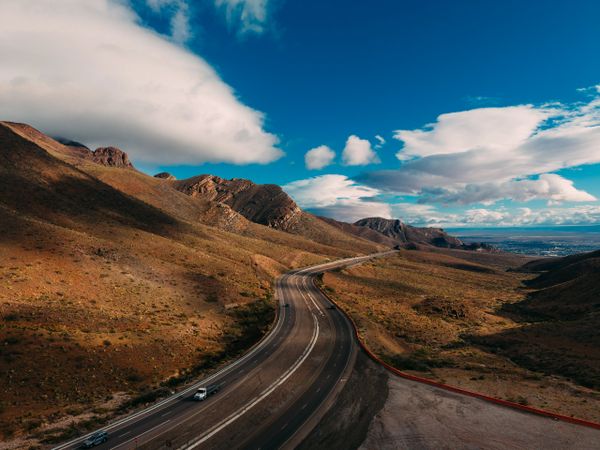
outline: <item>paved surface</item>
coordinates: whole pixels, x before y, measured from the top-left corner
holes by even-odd
[[[495,449],[551,449],[561,450],[566,449],[595,450],[600,449],[600,430],[563,422],[497,405],[475,398],[465,396],[434,387],[404,379],[391,374],[388,383],[389,393],[385,406],[371,423],[366,440],[360,448],[365,450],[378,449],[384,450],[399,449]]]
[[[329,302],[313,284],[313,276],[324,271],[359,263],[377,255],[353,258],[290,272],[277,279],[276,292],[280,303],[277,321],[269,335],[249,353],[214,375],[136,414],[103,428],[109,432],[109,440],[96,449],[171,448],[231,449],[236,448],[269,449],[278,448],[296,441],[309,431],[302,427],[312,427],[314,420],[331,401],[332,395],[343,387],[354,362],[355,343],[350,325],[341,312],[331,307]],[[194,402],[191,398],[197,387],[208,384],[221,384],[221,391],[203,402]],[[57,447],[57,449],[70,449],[80,447],[84,437]]]

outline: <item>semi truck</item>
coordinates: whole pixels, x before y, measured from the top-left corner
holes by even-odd
[[[219,391],[220,387],[219,385],[209,385],[207,386],[198,388],[196,392],[193,397],[194,400],[198,401],[202,401],[206,399],[207,397],[216,393]]]

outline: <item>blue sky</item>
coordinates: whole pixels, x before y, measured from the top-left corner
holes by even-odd
[[[63,52],[53,56],[65,67],[76,64],[73,54],[91,70],[65,73],[48,63],[35,68],[16,59],[6,72],[0,69],[0,98],[4,80],[15,94],[4,101],[7,119],[27,121],[47,132],[80,139],[88,145],[118,144],[131,154],[137,166],[150,173],[166,169],[181,179],[201,172],[283,185],[302,206],[317,213],[351,221],[370,214],[397,217],[420,225],[475,226],[600,223],[600,57],[600,4],[595,1],[374,1],[368,2],[265,0],[89,0],[93,7],[87,11],[72,0],[71,8],[56,12],[55,0],[38,0],[49,8],[39,21],[97,26],[103,31],[78,44],[52,35]],[[34,73],[49,73],[44,85],[80,101],[51,117],[38,111],[49,98],[38,85],[20,96],[14,82]],[[17,24],[24,5],[34,0],[10,1],[1,15]],[[21,42],[36,54],[45,41]],[[107,48],[123,50],[121,56],[105,52]],[[108,73],[105,80],[97,76],[96,67]],[[54,82],[68,77],[68,88]]]

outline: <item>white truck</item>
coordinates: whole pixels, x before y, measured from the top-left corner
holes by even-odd
[[[210,386],[202,387],[198,388],[196,392],[193,397],[194,400],[198,401],[202,401],[206,399],[207,397],[216,393],[219,391],[220,387],[219,385],[208,385]]]

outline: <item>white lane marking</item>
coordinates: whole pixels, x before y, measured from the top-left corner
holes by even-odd
[[[161,417],[163,417],[167,415],[172,413],[174,411],[172,410],[166,412],[162,414],[161,413]]]
[[[130,422],[135,423],[137,418],[142,418],[149,415],[149,413],[173,401],[194,391],[199,387],[226,373],[231,370],[266,346],[268,342],[272,341],[277,332],[282,328],[284,319],[286,315],[285,311],[279,315],[278,322],[268,336],[258,345],[248,353],[239,359],[207,378],[202,380],[179,392],[149,407],[118,420],[111,424],[101,428],[103,430],[112,430]],[[288,278],[296,274],[303,274],[308,273],[313,274],[350,263],[358,263],[366,260],[393,253],[396,251],[387,251],[361,257],[348,258],[341,260],[325,263],[297,270],[283,275],[277,280],[275,293],[281,307],[284,303],[284,291],[283,282]],[[101,429],[99,429],[54,447],[53,450],[61,450],[85,439]]]
[[[319,334],[319,324],[317,318],[313,315],[314,326],[313,335],[309,344],[297,361],[272,384],[258,396],[246,405],[242,407],[220,423],[216,425],[192,444],[189,446],[182,446],[181,448],[190,450],[195,448],[209,439],[232,423],[271,394],[277,388],[289,379],[309,356],[316,344]]]
[[[308,277],[304,276],[302,276],[302,284],[309,298],[322,317],[325,317],[325,315],[321,308],[318,306],[314,298],[310,292],[307,282]]]
[[[131,431],[128,431],[124,433],[116,437],[122,437],[127,435],[131,433]]]
[[[111,450],[114,449],[121,447],[135,440],[136,440],[142,436],[162,426],[170,421],[171,420],[167,420],[162,423],[161,423],[130,439],[114,447],[111,447]]]
[[[279,316],[278,322],[268,336],[257,346],[245,355],[212,375],[169,397],[149,407],[117,421],[109,425],[67,442],[53,448],[53,450],[60,450],[68,447],[75,443],[80,442],[86,439],[97,431],[102,430],[108,431],[130,422],[135,423],[138,418],[142,418],[151,412],[183,396],[188,395],[199,387],[230,371],[251,357],[271,342],[282,327],[286,314],[285,310]],[[276,285],[276,296],[279,301],[280,305],[283,304],[283,291],[281,286],[286,279],[291,275],[285,273]]]

